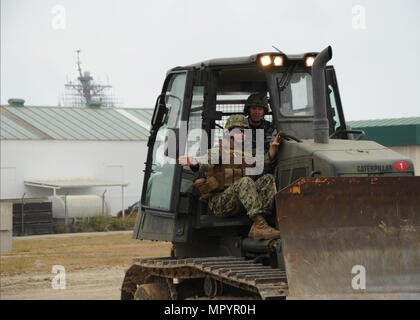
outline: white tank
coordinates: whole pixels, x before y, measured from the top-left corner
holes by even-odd
[[[106,200],[98,195],[70,195],[66,196],[62,195],[48,197],[52,204],[52,213],[54,219],[75,218],[84,218],[98,216],[109,216],[110,214],[109,206]]]

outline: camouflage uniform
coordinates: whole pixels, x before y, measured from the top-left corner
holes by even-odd
[[[273,185],[275,180],[274,176],[270,174],[266,174],[255,181],[249,177],[244,177],[238,180],[225,190],[212,196],[209,200],[208,204],[214,215],[217,216],[229,217],[237,215],[245,211],[250,219],[259,214],[263,215],[271,213],[274,203],[274,189]]]
[[[259,176],[244,176],[235,180],[220,193],[220,189],[215,190],[208,199],[208,205],[215,216],[231,217],[246,211],[248,217],[252,219],[256,216],[271,213],[274,203],[274,184],[275,180],[274,176],[270,174],[266,174],[259,178]],[[211,164],[211,155],[215,153],[220,155],[224,151],[218,148],[217,150],[209,150],[208,154],[203,157],[197,158],[199,164],[199,168],[202,173],[207,173],[213,170],[223,170],[229,165],[217,164]],[[225,128],[229,130],[235,127],[239,127],[250,128],[247,120],[243,115],[230,116]],[[264,157],[264,171],[270,169],[273,162],[266,153]],[[234,152],[231,144],[231,152]]]

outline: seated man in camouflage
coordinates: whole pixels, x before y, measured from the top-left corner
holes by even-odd
[[[264,130],[264,153],[268,152],[273,135],[276,130],[272,123],[264,119],[264,115],[269,112],[268,106],[268,102],[266,94],[253,94],[249,96],[244,106],[244,112],[245,116],[248,116],[248,120],[250,127],[252,130],[252,142],[253,148],[256,148],[256,130]]]
[[[196,180],[195,184],[199,189],[202,195],[201,200],[207,200],[208,204],[214,215],[218,216],[229,217],[237,215],[245,211],[249,218],[254,221],[249,233],[249,237],[256,239],[275,239],[280,237],[279,231],[269,226],[263,216],[272,212],[274,205],[274,175],[266,174],[255,180],[259,173],[247,176],[246,169],[252,167],[245,159],[248,155],[242,147],[240,152],[236,152],[234,144],[243,144],[245,140],[244,129],[250,129],[248,121],[243,115],[232,115],[227,121],[225,128],[230,133],[225,144],[221,140],[217,149],[212,149],[203,157],[195,158],[191,156],[183,156],[178,159],[182,166],[189,166],[194,170],[198,169],[205,174],[206,178]],[[276,156],[278,147],[282,141],[281,136],[276,136],[270,146],[269,150],[264,156],[264,171],[270,170]],[[218,161],[212,161],[214,154],[218,155]],[[229,148],[222,148],[226,144]]]

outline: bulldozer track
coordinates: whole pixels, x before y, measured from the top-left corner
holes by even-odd
[[[142,271],[154,276],[166,278],[169,284],[169,279],[183,279],[206,278],[211,278],[225,284],[239,288],[246,291],[260,295],[262,299],[266,300],[271,299],[281,299],[286,297],[288,293],[288,286],[285,271],[262,265],[261,263],[256,263],[251,260],[246,260],[242,257],[209,257],[205,258],[195,258],[177,259],[173,258],[155,259],[137,259],[132,262],[143,270]],[[171,292],[171,297],[176,299],[176,294]]]

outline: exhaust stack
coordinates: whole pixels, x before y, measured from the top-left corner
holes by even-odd
[[[312,85],[313,91],[314,113],[313,127],[314,129],[314,142],[317,143],[327,144],[329,141],[329,125],[326,112],[326,94],[325,71],[325,67],[327,63],[332,57],[332,48],[330,45],[317,55],[312,68]]]

